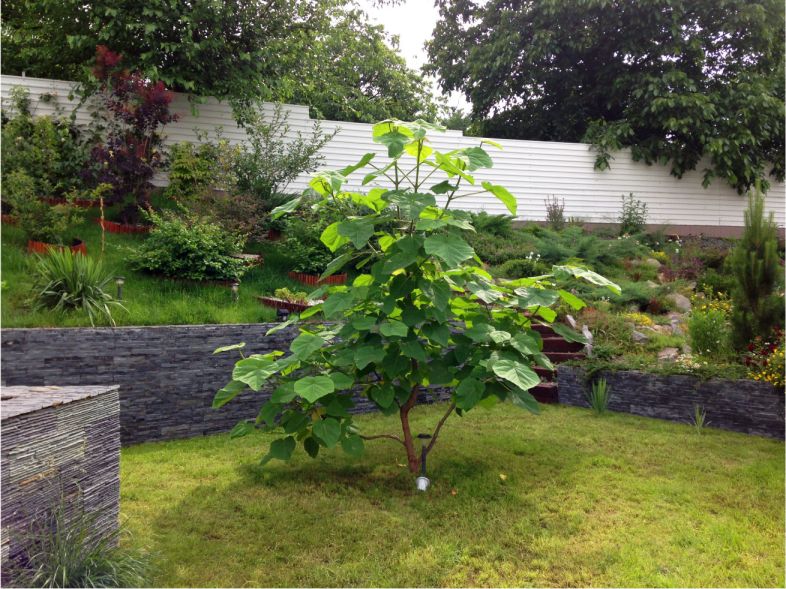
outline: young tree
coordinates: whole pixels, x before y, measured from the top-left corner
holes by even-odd
[[[288,352],[281,351],[245,357],[235,364],[231,381],[215,395],[213,405],[218,409],[248,388],[257,391],[268,385],[274,388],[271,398],[262,406],[255,423],[282,429],[285,436],[274,441],[263,461],[289,458],[299,441],[310,456],[339,444],[350,454],[362,453],[365,441],[378,438],[393,441],[405,450],[410,471],[417,472],[420,461],[409,416],[430,386],[446,387],[451,393],[446,412],[433,429],[425,453],[432,451],[445,421],[455,412],[461,415],[479,405],[487,406],[505,400],[535,413],[539,405],[528,391],[540,381],[532,365],[552,368],[533,324],[550,324],[557,316],[550,307],[561,300],[578,309],[584,303],[556,285],[559,280],[578,277],[619,292],[619,287],[593,272],[578,267],[554,266],[549,275],[498,283],[484,270],[464,234],[473,230],[468,213],[450,208],[459,199],[482,192],[492,193],[515,215],[517,201],[504,187],[488,182],[476,182],[474,171],[493,166],[483,144],[442,153],[430,147],[427,134],[445,129],[422,121],[406,122],[387,120],[373,126],[373,140],[387,147],[390,162],[377,164],[373,153],[366,154],[358,163],[340,170],[317,173],[309,187],[321,197],[315,208],[329,208],[345,212],[344,219],[327,226],[320,240],[337,255],[323,275],[328,276],[351,264],[361,272],[350,285],[322,287],[308,297],[324,301],[270,331],[295,323],[301,327]],[[402,432],[367,436],[354,424],[350,413],[355,393],[369,398],[384,414],[398,414]],[[362,183],[386,182],[362,194],[344,188],[349,175],[369,166]],[[582,341],[583,337],[557,322],[551,328],[571,340]],[[235,437],[252,431],[254,422],[242,421],[232,430]],[[274,214],[290,213],[300,205],[296,199],[279,208]],[[221,348],[217,352],[243,348],[240,344]],[[303,322],[319,317],[323,323]],[[360,206],[367,214],[352,213]]]
[[[784,4],[778,0],[694,0],[690,2],[571,0],[528,1],[522,0],[438,0],[441,16],[428,47],[430,62],[426,71],[438,75],[444,91],[463,91],[473,106],[473,120],[484,121],[480,132],[489,136],[558,141],[587,141],[597,148],[596,168],[609,167],[613,150],[630,145],[634,159],[669,164],[675,177],[697,167],[705,155],[710,160],[704,175],[705,184],[718,176],[742,193],[759,180],[765,188],[768,173],[782,182],[784,175]]]
[[[769,337],[775,327],[784,327],[784,308],[783,297],[778,295],[776,291],[783,280],[783,267],[778,256],[778,245],[777,226],[774,222],[772,212],[766,217],[764,208],[765,200],[761,192],[757,190],[749,196],[749,205],[744,217],[745,221],[745,229],[742,238],[731,253],[731,266],[737,282],[732,294],[733,309],[732,316],[733,336],[735,347],[742,351],[756,336]]]

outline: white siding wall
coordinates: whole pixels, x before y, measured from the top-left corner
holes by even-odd
[[[618,153],[609,171],[598,172],[593,169],[594,155],[586,144],[532,141],[500,140],[504,148],[501,152],[489,147],[496,167],[475,176],[506,186],[518,199],[519,218],[523,220],[543,220],[545,216],[544,198],[552,194],[565,199],[565,214],[593,222],[610,222],[619,214],[621,195],[631,193],[648,204],[649,223],[727,227],[742,226],[746,199],[718,179],[707,190],[701,187],[701,169],[689,173],[679,180],[672,177],[666,167],[633,162],[628,150]],[[224,138],[234,143],[244,141],[244,131],[236,126],[229,105],[213,99],[198,105],[196,116],[184,95],[176,95],[172,109],[181,119],[165,128],[166,142],[197,141],[196,128],[214,134],[216,127],[222,127]],[[323,130],[329,131],[339,128],[338,134],[323,150],[325,168],[332,169],[355,163],[365,152],[374,151],[384,156],[385,150],[371,141],[370,124],[322,121]],[[0,94],[5,107],[12,87],[20,85],[28,88],[34,104],[34,113],[42,115],[54,112],[54,105],[41,100],[41,95],[53,94],[58,104],[69,112],[77,103],[67,98],[73,83],[2,75],[0,79]],[[785,209],[786,185],[774,182],[767,197],[769,207],[781,228],[786,222]],[[491,195],[475,195],[460,201],[462,208],[493,213],[506,213],[504,206]],[[460,132],[450,131],[444,134],[433,134],[433,147],[442,150],[478,144],[479,138],[463,137]],[[287,105],[291,133],[308,132],[313,124],[305,106]],[[77,122],[88,123],[91,117],[85,106],[77,110]],[[292,184],[288,190],[299,191],[307,186],[307,174]],[[363,173],[358,171],[350,188],[359,189]]]

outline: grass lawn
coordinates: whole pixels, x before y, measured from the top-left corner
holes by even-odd
[[[699,436],[688,426],[621,414],[597,417],[585,409],[546,406],[541,416],[531,416],[506,404],[487,411],[479,408],[463,418],[451,417],[429,461],[430,491],[418,494],[399,447],[387,441],[369,442],[365,456],[354,461],[339,450],[326,452],[313,462],[299,448],[291,463],[272,462],[263,470],[256,465],[273,435],[258,433],[237,441],[225,435],[128,447],[122,451],[121,514],[133,538],[129,542],[148,548],[155,557],[155,586],[784,586],[784,445],[780,442],[712,429]],[[396,431],[397,419],[375,415],[357,419],[365,433]],[[413,419],[413,431],[430,431],[442,411],[440,406],[421,409]]]
[[[275,311],[262,305],[255,297],[261,294],[272,294],[275,289],[286,286],[293,290],[307,291],[311,288],[292,281],[286,277],[288,263],[272,246],[254,250],[266,256],[264,266],[248,271],[242,280],[237,304],[233,301],[230,289],[221,286],[184,283],[148,275],[132,270],[127,261],[128,255],[145,236],[106,233],[105,263],[114,275],[124,276],[126,280],[123,290],[123,303],[127,311],[119,309],[113,313],[117,325],[139,325],[244,323],[270,321],[275,319]],[[59,327],[90,326],[88,318],[80,313],[63,314],[50,311],[34,311],[31,300],[33,256],[26,253],[26,240],[20,229],[4,224],[2,230],[2,327]],[[100,256],[101,228],[90,218],[72,232],[85,241],[90,256]],[[88,214],[93,218],[97,213],[92,209]]]

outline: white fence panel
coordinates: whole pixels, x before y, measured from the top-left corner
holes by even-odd
[[[619,215],[622,194],[634,193],[635,197],[647,203],[650,223],[677,226],[742,227],[746,199],[720,180],[716,180],[705,190],[701,185],[701,167],[678,180],[670,175],[667,167],[634,162],[628,150],[617,153],[609,171],[598,172],[593,169],[594,155],[587,144],[536,141],[501,140],[502,152],[490,148],[495,164],[494,169],[476,174],[479,180],[492,180],[507,187],[518,199],[518,218],[522,220],[545,220],[545,198],[553,194],[565,201],[565,214],[591,222],[611,222]],[[215,137],[216,129],[221,128],[223,137],[233,143],[243,142],[246,133],[236,125],[229,104],[212,99],[198,105],[195,114],[185,95],[177,94],[171,110],[179,115],[179,120],[165,127],[165,143],[170,145],[182,141],[197,142],[198,130]],[[373,151],[384,157],[385,149],[371,141],[371,126],[367,124],[321,121],[324,131],[338,130],[336,136],[323,150],[324,168],[335,169],[354,163],[366,152]],[[6,108],[11,88],[21,85],[29,89],[35,115],[55,114],[57,105],[69,112],[79,103],[68,96],[74,84],[69,82],[12,76],[0,76],[0,95]],[[786,223],[786,184],[773,182],[766,202],[781,227]],[[469,210],[503,214],[505,207],[491,195],[473,195],[459,201],[461,207]],[[313,124],[306,106],[286,105],[291,135],[310,132]],[[433,137],[433,147],[442,150],[478,144],[479,138],[465,137],[460,132],[450,131]],[[86,125],[90,120],[89,108],[83,105],[76,110],[76,122]],[[288,190],[299,191],[307,187],[308,175],[304,175],[291,184]],[[360,189],[360,171],[349,185],[353,189]]]

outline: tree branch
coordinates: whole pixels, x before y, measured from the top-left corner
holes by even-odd
[[[432,436],[431,440],[426,449],[426,454],[429,454],[435,443],[442,427],[448,418],[454,410],[456,406],[456,402],[452,402],[449,407],[447,411],[443,416],[437,425]]]
[[[389,439],[397,442],[404,445],[403,440],[397,436],[392,434],[383,434],[367,436],[358,434],[361,439],[368,441],[368,440],[383,439]]]

